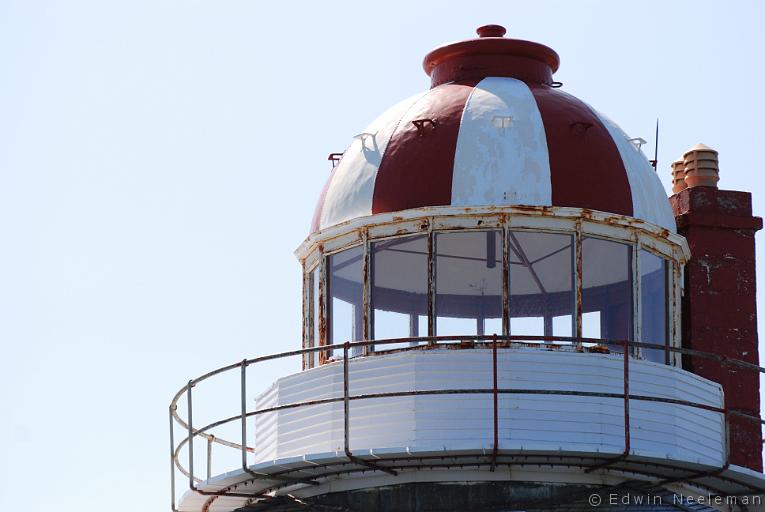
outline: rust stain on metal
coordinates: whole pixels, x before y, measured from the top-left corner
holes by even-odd
[[[428,254],[427,263],[428,281],[427,286],[428,330],[428,336],[435,336],[436,332],[435,315],[435,269],[434,254],[435,250],[434,243],[434,233],[430,230],[428,234],[427,246]]]
[[[672,292],[672,298],[671,305],[673,314],[671,323],[672,327],[672,336],[671,340],[674,346],[682,346],[681,332],[682,326],[681,308],[682,300],[682,273],[680,264],[676,262],[672,266],[672,270],[674,279],[671,284]],[[680,359],[677,354],[671,354],[675,360]],[[681,365],[681,361],[675,361],[676,363]]]
[[[308,272],[303,267],[303,273],[302,308],[303,315],[302,330],[302,345],[304,349],[311,345],[310,334],[312,332],[313,316],[310,310],[310,304],[312,285],[312,274]],[[304,355],[302,358],[302,370],[309,368],[309,356]]]
[[[326,282],[327,278],[326,257],[322,256],[319,263],[320,267],[319,275],[320,275],[318,290],[319,294],[318,302],[319,308],[319,339],[314,341],[316,345],[320,346],[328,344],[327,334],[328,330],[327,319],[327,307],[328,301],[326,296],[327,292]],[[328,352],[324,351],[319,351],[319,365],[324,364],[328,357]]]
[[[502,257],[503,267],[502,278],[503,282],[502,297],[502,334],[506,336],[510,334],[509,295],[510,284],[509,279],[510,260],[509,251],[508,229],[505,227],[502,232],[502,241],[503,245],[502,250]],[[493,340],[496,346],[496,336]]]
[[[575,227],[575,257],[576,291],[575,295],[576,315],[576,337],[581,339],[583,330],[582,329],[583,307],[582,303],[583,297],[583,271],[582,248],[582,239],[581,220],[577,220]],[[577,345],[581,348],[581,342]]]
[[[442,212],[435,217],[440,227],[435,230],[432,216],[416,218],[410,211],[405,215],[380,216],[380,221],[376,223],[369,222],[376,216],[365,218],[363,225],[350,227],[348,231],[332,230],[332,239],[317,241],[308,255],[312,263],[317,251],[324,258],[325,242],[335,240],[331,247],[333,253],[354,245],[360,238],[367,252],[372,239],[369,235],[369,229],[374,227],[375,238],[385,238],[423,232],[450,231],[465,231],[473,229],[501,228],[511,223],[515,228],[559,231],[561,227],[567,231],[571,231],[570,222],[575,223],[576,245],[575,277],[576,281],[576,334],[582,336],[582,282],[583,278],[581,244],[583,233],[582,221],[589,219],[595,225],[611,225],[623,231],[617,238],[628,240],[635,246],[639,245],[652,249],[662,256],[678,262],[678,254],[685,251],[676,241],[659,235],[675,236],[665,229],[651,228],[642,221],[623,216],[590,210],[554,207],[522,206],[505,207],[493,206],[489,207],[449,209],[441,208],[421,208],[413,210],[419,213]],[[429,293],[428,310],[429,334],[435,334],[435,263],[433,259],[433,234],[429,243],[428,281]],[[329,325],[327,315],[327,276],[324,268],[319,286],[322,297],[319,331],[319,339],[322,344],[329,344]],[[364,311],[362,339],[372,338],[371,296],[367,296]],[[561,225],[540,225],[523,220],[534,217],[561,220]],[[368,263],[363,275],[365,286],[369,285],[370,271]],[[599,231],[588,224],[586,230],[600,237]],[[329,355],[322,352],[319,359],[327,363]],[[502,312],[508,318],[503,321],[503,330],[509,323],[509,313]],[[503,310],[509,310],[509,304],[503,304]],[[305,322],[305,328],[311,328],[310,323]],[[337,243],[338,238],[348,241]],[[517,223],[512,221],[515,216]],[[386,232],[388,226],[392,229]]]
[[[298,259],[304,258],[305,254],[315,251],[320,243],[342,237],[360,226],[372,226],[382,228],[403,222],[418,222],[418,217],[435,216],[447,222],[455,219],[479,216],[490,217],[496,215],[505,215],[504,219],[498,217],[504,224],[513,216],[521,218],[529,216],[544,218],[557,218],[563,220],[571,220],[582,219],[605,225],[611,225],[623,227],[631,226],[641,231],[644,235],[663,240],[675,245],[681,245],[683,253],[687,257],[687,247],[681,237],[665,228],[631,217],[587,209],[568,207],[536,206],[521,205],[517,206],[494,205],[478,207],[456,207],[448,206],[415,208],[393,214],[381,214],[366,216],[342,223],[311,234],[296,251]],[[412,232],[412,228],[403,227],[401,232]]]
[[[371,322],[372,318],[371,311],[371,305],[370,288],[371,284],[370,273],[371,262],[370,245],[368,238],[368,232],[365,228],[362,233],[363,247],[362,280],[362,340],[368,340],[372,338],[371,334],[372,330]],[[371,349],[368,345],[363,348],[363,352],[366,356]]]

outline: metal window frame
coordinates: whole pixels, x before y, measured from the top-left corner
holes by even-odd
[[[370,244],[368,238],[368,233],[364,229],[362,240],[363,249],[362,252],[362,325],[361,329],[362,333],[362,340],[371,339],[372,328],[371,303],[371,265]],[[361,348],[362,355],[368,355],[371,349],[368,345]]]
[[[675,309],[679,310],[680,299],[675,290],[676,285],[674,267],[678,264],[666,256],[655,250],[652,246],[645,244],[639,239],[637,253],[647,252],[663,260],[664,262],[664,275],[666,293],[665,297],[666,301],[665,306],[665,343],[668,347],[681,346],[681,340],[675,340],[674,331],[674,325],[675,321],[674,314]],[[679,362],[672,351],[666,350],[666,355],[664,364],[678,366]],[[642,290],[639,289],[638,299],[641,304],[640,318],[641,330],[642,328]],[[649,343],[655,343],[655,340],[642,340],[642,331],[637,341]],[[642,347],[638,347],[638,352],[641,356],[645,349]],[[641,273],[638,278],[642,281],[642,266],[638,269]],[[678,301],[677,306],[675,303],[676,297]]]
[[[329,314],[327,295],[328,297],[327,263],[328,255],[321,254],[320,265],[319,298],[320,311],[319,320],[319,335],[318,346],[324,346],[328,345],[329,339],[328,335],[329,329],[328,312]],[[328,358],[328,352],[323,350],[319,352],[319,365],[324,364]]]
[[[481,233],[496,232],[500,234],[503,253],[502,258],[503,269],[505,274],[509,273],[509,267],[505,264],[510,262],[505,260],[505,255],[508,246],[506,225],[498,227],[494,226],[484,227],[482,224],[480,227],[468,229],[459,228],[455,229],[433,229],[429,232],[432,239],[432,246],[429,246],[428,257],[429,262],[432,261],[432,272],[430,272],[429,291],[433,293],[432,306],[432,312],[429,311],[429,318],[432,314],[433,322],[433,332],[431,333],[429,328],[429,336],[437,336],[437,273],[436,254],[437,248],[436,239],[439,234],[476,233]],[[509,310],[505,306],[508,300],[507,295],[508,291],[506,285],[510,283],[506,280],[503,274],[502,305],[502,326],[503,336],[509,328],[509,323],[505,326],[505,318]]]
[[[380,214],[362,218],[312,234],[296,252],[304,267],[304,347],[312,341],[310,310],[306,305],[312,291],[306,290],[307,275],[320,264],[319,300],[321,308],[318,346],[329,345],[331,326],[329,298],[330,292],[328,257],[361,246],[362,250],[363,309],[361,330],[365,341],[373,336],[371,244],[380,241],[419,235],[427,235],[428,283],[428,336],[436,336],[436,235],[440,233],[500,231],[502,235],[503,259],[502,323],[503,336],[510,335],[509,256],[509,231],[518,231],[571,235],[574,243],[573,260],[574,309],[572,331],[577,339],[582,337],[582,308],[583,274],[582,245],[585,237],[626,244],[632,252],[630,268],[632,283],[632,335],[634,340],[641,340],[640,251],[646,250],[664,259],[671,268],[667,273],[667,320],[668,326],[667,341],[670,347],[681,347],[680,305],[683,267],[690,254],[684,238],[657,226],[629,217],[574,208],[524,207],[461,208],[451,207],[434,207],[405,211],[400,215]],[[319,364],[327,362],[331,354],[320,351]],[[674,352],[670,364],[679,365],[681,360]],[[363,354],[368,354],[374,349],[365,345]],[[641,355],[638,347],[633,355]],[[307,270],[309,262],[315,263]]]
[[[302,348],[311,348],[318,345],[318,340],[314,340],[314,333],[319,331],[315,327],[315,320],[314,289],[315,285],[314,273],[318,268],[319,272],[319,281],[321,281],[320,273],[321,265],[321,258],[312,258],[316,261],[304,264],[303,268],[302,293],[302,309],[303,313],[302,332]],[[314,353],[308,353],[303,356],[302,365],[303,370],[309,369],[314,367]]]
[[[304,298],[308,303],[306,311],[307,317],[304,323],[307,327],[308,331],[307,336],[307,342],[310,347],[315,347],[321,344],[321,326],[322,290],[321,277],[322,267],[320,259],[311,269],[307,271],[306,282],[308,289]],[[308,368],[313,368],[316,364],[319,356],[315,351],[308,355]],[[316,291],[316,297],[313,296]]]
[[[311,303],[313,296],[312,290],[313,286],[313,276],[312,272],[307,272],[304,267],[303,271],[302,288],[302,312],[303,316],[302,327],[302,348],[311,348],[313,342],[311,330],[313,325],[313,318]],[[302,371],[311,368],[310,359],[309,354],[304,354],[302,361]]]
[[[371,339],[375,339],[375,326],[374,303],[372,299],[372,294],[374,278],[373,248],[372,244],[384,242],[390,240],[402,239],[418,237],[425,239],[426,247],[427,264],[429,268],[432,251],[430,246],[429,233],[424,233],[420,232],[386,236],[373,239],[369,239],[368,232],[363,233],[366,245],[367,261],[368,268],[365,288],[368,294],[368,306],[366,310],[368,321],[367,332]],[[365,356],[374,351],[374,344],[365,348]],[[429,283],[426,286],[426,295],[430,301],[430,288]],[[428,332],[427,335],[432,337],[432,333]],[[430,314],[426,315],[429,319]],[[425,271],[430,273],[430,270]]]
[[[321,269],[320,298],[322,306],[322,315],[320,325],[324,326],[323,332],[320,330],[321,346],[330,346],[332,334],[331,309],[331,286],[329,258],[361,246],[362,253],[362,333],[368,335],[368,317],[366,307],[366,289],[368,280],[366,275],[369,241],[364,230],[358,233],[359,239],[344,247],[336,248],[321,254]],[[320,352],[320,365],[328,362],[332,357],[332,350]],[[342,340],[346,341],[356,341],[354,340]]]
[[[505,267],[506,282],[502,293],[507,295],[507,320],[506,331],[502,334],[507,336],[512,334],[510,327],[510,309],[512,306],[510,297],[512,296],[510,290],[511,283],[510,279],[509,232],[520,232],[554,234],[569,236],[573,245],[571,266],[572,272],[572,294],[573,298],[572,311],[572,335],[578,338],[582,337],[579,328],[581,324],[581,308],[579,308],[581,294],[579,288],[581,285],[581,270],[577,265],[577,261],[581,261],[581,236],[578,235],[580,227],[577,223],[574,228],[576,231],[561,229],[547,229],[543,230],[532,228],[513,226],[506,226],[504,230],[506,259],[503,263]]]
[[[640,322],[638,305],[640,292],[636,277],[638,276],[639,264],[637,253],[640,251],[637,247],[638,239],[633,233],[630,240],[624,240],[614,239],[602,234],[595,234],[583,233],[579,242],[581,252],[581,247],[585,238],[595,239],[625,245],[629,247],[629,259],[630,263],[628,267],[630,273],[631,305],[632,315],[630,329],[632,333],[632,341],[639,341],[639,326]],[[582,288],[582,294],[578,296],[583,299],[583,267],[584,259],[582,255],[581,261],[582,265],[582,272],[579,276],[579,281]],[[632,347],[630,354],[637,357],[639,347]],[[603,337],[601,332],[601,339],[607,339]],[[584,305],[582,300],[581,305]]]

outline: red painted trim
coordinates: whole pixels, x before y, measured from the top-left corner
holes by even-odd
[[[633,216],[633,202],[626,170],[617,147],[609,132],[587,105],[567,93],[546,86],[529,84],[530,88],[537,102],[546,133],[551,175],[552,201],[553,206],[570,206]]]
[[[451,204],[451,191],[455,152],[462,114],[468,98],[477,82],[445,84],[432,89],[408,110],[402,118],[387,147],[377,174],[372,204],[372,213],[393,212],[417,207],[447,205]],[[414,124],[413,121],[430,120],[435,121],[435,126],[428,122]]]
[[[431,77],[433,87],[449,82],[479,79],[489,76],[512,77],[531,83],[552,83],[552,74],[559,68],[559,58],[556,52],[550,48],[541,44],[528,41],[495,37],[487,37],[477,39],[467,40],[439,47],[426,55],[423,64],[424,71]]]
[[[755,217],[744,217],[710,213],[689,212],[680,215],[676,217],[678,228],[682,228],[694,226],[699,226],[730,229],[745,229],[757,231],[763,228],[763,218]]]

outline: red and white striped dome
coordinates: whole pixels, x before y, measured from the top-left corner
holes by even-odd
[[[580,100],[556,88],[551,76],[559,64],[557,53],[538,43],[503,38],[504,29],[496,25],[479,28],[480,38],[443,46],[426,55],[424,66],[433,83],[431,90],[407,99],[386,111],[354,139],[329,177],[315,211],[312,232],[361,216],[431,206],[464,206],[513,205],[578,207],[636,217],[675,231],[675,221],[662,184],[646,157],[615,123]]]

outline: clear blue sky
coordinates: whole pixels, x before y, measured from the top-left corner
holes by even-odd
[[[53,507],[65,511],[168,510],[167,406],[173,393],[194,375],[241,358],[300,346],[300,268],[291,252],[306,236],[315,200],[329,171],[327,153],[341,151],[379,112],[429,85],[420,65],[425,52],[440,43],[472,36],[477,25],[503,23],[511,36],[544,42],[557,50],[563,63],[556,77],[570,91],[615,119],[628,133],[652,141],[656,116],[661,117],[660,174],[669,190],[669,162],[698,141],[720,150],[722,188],[753,191],[756,213],[765,213],[762,121],[765,116],[763,59],[765,6],[762,2],[604,2],[584,1],[408,2],[108,1],[0,0],[0,486],[0,509],[11,511]],[[281,369],[263,375],[265,384]]]

